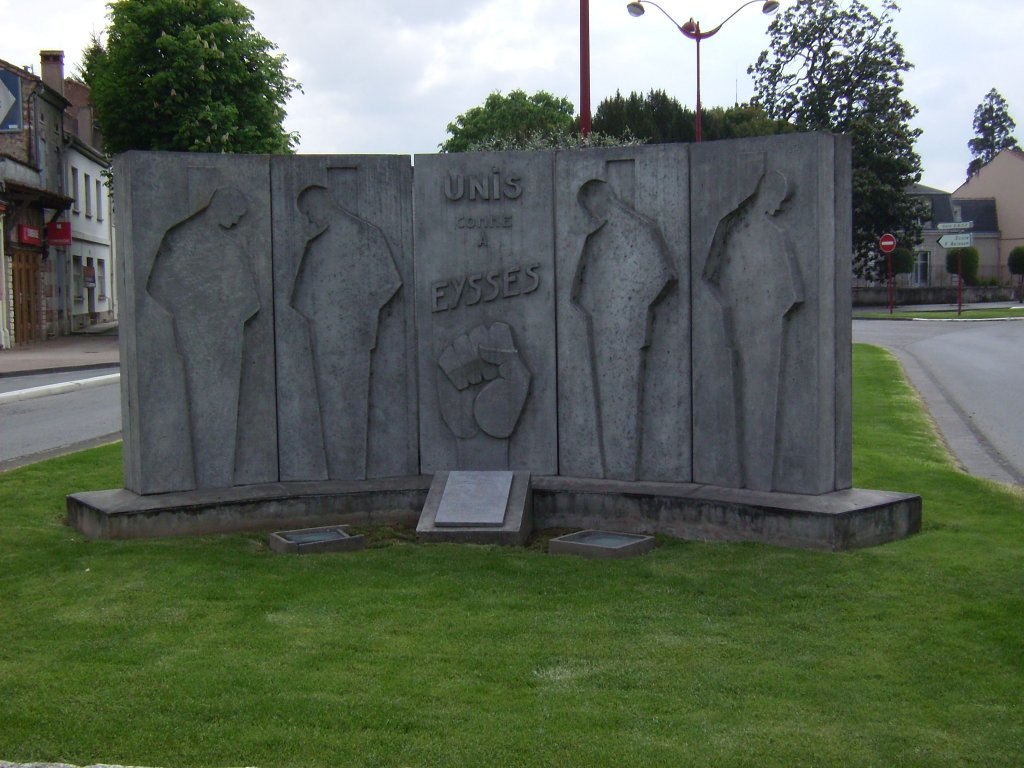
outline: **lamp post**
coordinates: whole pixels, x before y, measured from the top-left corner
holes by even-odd
[[[580,78],[581,100],[580,108],[581,132],[584,137],[590,134],[592,125],[590,95],[590,59],[589,36],[589,0],[581,0],[580,9]]]
[[[627,10],[631,16],[638,17],[643,15],[645,11],[644,5],[652,5],[664,14],[677,28],[684,36],[695,41],[696,46],[696,142],[702,141],[701,93],[701,69],[700,46],[701,41],[716,34],[722,27],[727,22],[741,10],[751,4],[762,2],[762,13],[769,15],[778,10],[780,3],[776,0],[749,0],[740,6],[724,20],[712,29],[706,31],[702,31],[699,23],[691,17],[689,21],[681,25],[659,5],[651,0],[635,0],[627,4]]]

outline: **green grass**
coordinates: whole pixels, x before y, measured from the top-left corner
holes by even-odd
[[[1024,318],[1024,308],[1013,308],[966,309],[959,315],[955,310],[949,311],[895,311],[891,314],[887,312],[855,312],[854,319],[891,319],[902,320],[925,319],[987,319]]]
[[[959,473],[952,465],[892,359],[876,348],[855,350],[855,473],[857,486],[921,492],[925,499],[923,532],[905,541],[844,554],[795,551],[761,545],[663,541],[654,554],[626,561],[592,561],[525,550],[409,543],[402,536],[380,537],[372,548],[351,555],[274,556],[257,535],[132,542],[88,541],[61,524],[64,493],[120,485],[119,446],[105,447],[0,474],[0,760],[157,765],[636,766],[1007,766],[1024,764],[1024,501],[1006,488]]]

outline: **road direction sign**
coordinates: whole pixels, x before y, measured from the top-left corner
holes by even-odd
[[[973,228],[974,222],[972,221],[967,221],[965,222],[942,222],[937,224],[936,226],[938,230],[968,230]]]
[[[941,236],[938,240],[938,244],[945,249],[949,249],[969,247],[973,245],[973,233],[959,233],[957,234],[948,234]]]
[[[890,253],[896,248],[896,238],[891,234],[882,234],[879,240],[879,248],[884,253]]]
[[[21,80],[15,73],[7,70],[0,70],[0,132],[20,131],[22,126]]]

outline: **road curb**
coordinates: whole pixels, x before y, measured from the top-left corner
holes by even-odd
[[[0,378],[16,377],[80,371],[98,370],[108,368],[119,369],[119,362],[106,362],[102,363],[95,363],[76,365],[68,365],[0,371]],[[0,362],[3,362],[2,355],[0,351]]]
[[[62,394],[79,390],[92,388],[114,383],[120,380],[120,372],[76,381],[46,385],[10,392],[0,393],[0,405],[15,403],[53,395]]]

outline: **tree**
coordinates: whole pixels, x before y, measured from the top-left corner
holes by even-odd
[[[973,157],[967,169],[967,175],[970,176],[978,172],[982,166],[990,161],[1003,149],[1015,148],[1019,145],[1012,134],[1016,127],[1015,121],[1010,117],[1006,101],[994,87],[987,94],[975,110],[973,125],[976,136],[968,141],[968,145]]]
[[[916,259],[916,254],[912,249],[905,247],[897,247],[891,254],[892,269],[893,275],[906,274],[911,274],[914,270]]]
[[[1010,274],[1020,276],[1019,289],[1019,299],[1024,301],[1024,246],[1016,246],[1011,251],[1008,258],[1008,266]]]
[[[946,272],[953,275],[960,274],[965,285],[977,285],[980,257],[978,250],[973,247],[956,248],[948,251],[946,257]]]
[[[105,47],[97,36],[85,51],[80,75],[90,88],[107,151],[113,154],[131,149],[253,153],[281,153],[293,151],[298,136],[283,129],[286,100],[300,85],[284,73],[285,56],[273,53],[275,46],[252,27],[253,12],[235,0],[115,0],[111,1]]]
[[[439,146],[443,152],[464,152],[481,143],[501,139],[513,143],[526,144],[534,137],[545,136],[557,141],[557,137],[570,135],[575,131],[574,106],[566,97],[559,98],[545,91],[539,91],[530,96],[521,90],[517,89],[504,96],[498,91],[491,93],[483,105],[474,107],[459,115],[446,127],[450,137]]]
[[[646,96],[632,91],[628,97],[623,97],[620,92],[599,102],[593,118],[593,127],[595,131],[622,137],[631,135],[651,143],[682,142],[694,141],[694,112],[683,107],[677,99],[668,96],[663,90],[651,90]]]
[[[602,100],[598,106],[593,119],[594,130],[623,138],[632,136],[651,143],[690,142],[695,140],[695,113],[661,90],[652,90],[645,96],[634,91],[626,98],[618,92],[612,97]],[[718,107],[702,110],[704,137],[708,140],[733,138],[789,132],[794,128],[784,121],[771,120],[760,108],[749,105],[739,105],[728,108]]]
[[[897,3],[883,0],[881,16],[877,16],[858,0],[798,0],[769,25],[770,46],[747,71],[754,75],[756,92],[753,103],[764,108],[770,118],[791,122],[801,131],[829,131],[852,136],[852,182],[855,274],[877,279],[884,263],[875,249],[881,233],[896,232],[901,243],[911,248],[920,241],[919,205],[905,190],[920,179],[922,165],[913,145],[921,130],[909,126],[918,109],[903,97],[903,74],[911,68],[892,26],[893,14],[899,10]]]

